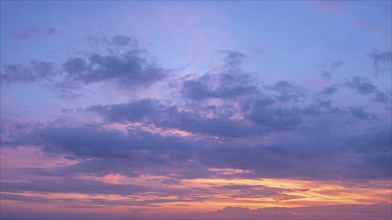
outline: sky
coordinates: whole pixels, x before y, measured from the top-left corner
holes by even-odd
[[[1,1],[1,52],[0,56],[1,92],[1,195],[0,199],[1,219],[390,219],[392,198],[391,102],[392,28],[392,1]]]

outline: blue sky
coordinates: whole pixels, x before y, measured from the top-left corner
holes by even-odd
[[[190,218],[194,212],[200,212],[199,218],[248,216],[252,218],[271,217],[269,207],[279,207],[291,214],[300,213],[305,220],[313,210],[321,218],[327,216],[326,209],[341,209],[346,211],[330,218],[354,218],[367,219],[373,212],[384,218],[391,215],[385,207],[390,206],[391,148],[391,70],[392,2],[385,1],[90,1],[1,1],[1,138],[2,162],[2,213],[9,218],[27,218],[31,216],[52,218],[57,211],[67,218],[95,217],[144,218],[160,216]],[[104,206],[119,213],[116,217],[105,211]],[[367,210],[355,217],[352,210]],[[50,203],[52,211],[42,209]]]

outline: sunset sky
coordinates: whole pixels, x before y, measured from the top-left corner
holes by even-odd
[[[391,127],[392,1],[106,1],[1,1],[1,176],[1,219],[293,219],[391,219],[391,182],[392,170]]]

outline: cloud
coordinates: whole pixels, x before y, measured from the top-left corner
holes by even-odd
[[[215,212],[209,213],[200,213],[198,217],[202,219],[242,219],[240,218],[252,219],[322,219],[328,218],[329,219],[387,219],[391,217],[389,204],[383,203],[378,204],[368,205],[341,205],[319,206],[292,208],[271,207],[273,208],[261,208],[253,210],[246,208],[229,206]]]
[[[331,79],[332,78],[332,74],[328,72],[323,71],[322,74],[323,77],[327,79]]]
[[[371,81],[367,78],[355,76],[356,77],[353,77],[351,81],[346,82],[346,84],[345,84],[347,87],[355,89],[359,94],[367,95],[376,92],[377,89],[375,85],[371,83]]]
[[[364,111],[363,107],[351,107],[349,108],[351,113],[354,117],[355,117],[359,119],[366,119],[373,118],[373,119],[377,117],[373,114],[368,113]]]
[[[127,122],[139,122],[148,124],[152,124],[160,128],[172,128],[193,133],[197,133],[220,136],[236,137],[246,135],[252,132],[251,128],[244,124],[244,122],[227,118],[227,114],[233,116],[234,112],[230,112],[230,106],[216,107],[210,106],[208,111],[213,113],[216,117],[206,117],[199,113],[202,112],[180,110],[177,106],[166,105],[156,100],[146,99],[128,103],[102,106],[98,105],[92,106],[86,110],[91,112],[95,112],[105,117],[110,122],[118,122],[122,123]]]
[[[142,121],[154,116],[155,115],[160,115],[158,102],[154,100],[148,99],[144,99],[136,101],[133,102],[120,104],[110,105],[103,106],[99,105],[92,106],[87,109],[87,111],[96,112],[100,114],[105,116],[109,121],[116,122],[131,121],[129,122],[136,121]]]
[[[85,57],[77,57],[68,59],[68,61],[63,64],[63,70],[67,73],[66,78],[74,81],[89,84],[102,81],[115,80],[120,85],[124,87],[137,87],[148,86],[166,77],[168,70],[163,69],[143,58],[139,50],[131,50],[120,54],[113,54],[103,55],[94,53]]]
[[[264,127],[268,127],[281,129],[294,127],[299,125],[302,123],[301,114],[299,109],[291,108],[283,108],[281,107],[277,108],[273,108],[269,107],[271,103],[267,100],[258,100],[251,104],[249,111],[248,110],[247,117],[252,121],[258,125]]]
[[[367,56],[373,61],[373,66],[376,70],[376,72],[385,72],[387,73],[391,71],[392,57],[392,51],[379,51],[375,50]]]
[[[245,95],[250,95],[258,92],[256,86],[252,85],[241,84],[238,80],[244,80],[236,76],[236,78],[229,75],[219,75],[219,76],[207,74],[193,80],[187,80],[183,83],[182,88],[182,94],[186,97],[190,99],[197,100],[202,100],[208,98],[219,98],[223,99],[228,98],[238,98]]]
[[[39,29],[36,27],[29,27],[22,30],[23,31],[13,33],[13,37],[17,40],[25,40],[30,39],[40,33]]]
[[[279,81],[271,86],[267,86],[265,87],[273,92],[276,99],[281,102],[296,101],[297,101],[301,98],[306,98],[306,94],[301,89],[294,85],[288,82],[283,80],[284,81]]]
[[[348,81],[344,84],[349,88],[355,89],[359,94],[364,95],[373,95],[373,100],[377,102],[386,103],[390,100],[390,95],[388,95],[388,93],[383,92],[378,89],[377,86],[372,83],[368,78],[355,76],[356,77],[353,77],[351,81]]]
[[[89,35],[87,38],[88,41],[94,44],[99,45],[104,45],[110,48],[118,48],[116,49],[123,48],[137,48],[138,46],[138,42],[136,38],[131,36],[125,35],[116,35],[110,38],[109,38],[105,36]]]
[[[242,53],[231,51],[224,51],[225,56],[223,65],[217,73],[207,73],[194,79],[185,79],[181,87],[181,92],[184,97],[194,100],[202,100],[210,98],[228,99],[241,97],[258,93],[258,87],[250,75],[246,73],[242,70],[241,65],[245,57]]]
[[[59,128],[50,127],[37,131],[35,134],[38,138],[40,143],[44,145],[46,150],[50,152],[60,152],[69,154],[84,158],[93,157],[99,157],[104,156],[109,157],[113,156],[118,157],[126,156],[124,148],[128,145],[132,145],[131,143],[127,143],[125,138],[121,133],[113,131],[101,131],[98,129],[94,129],[86,127],[78,127],[74,128],[70,127],[63,127]]]
[[[230,70],[236,70],[240,69],[243,62],[246,57],[245,55],[237,51],[227,50],[225,50],[221,52],[225,55],[224,60],[224,66],[228,68]]]
[[[319,94],[322,95],[330,95],[337,92],[338,91],[338,87],[335,83],[335,85],[333,85],[325,87],[324,88]]]
[[[46,30],[46,34],[50,36],[54,36],[62,33],[62,31],[56,28],[49,28]]]
[[[76,173],[84,173],[105,175],[112,172],[132,176],[137,172],[161,175],[176,174],[176,176],[194,177],[207,176],[211,174],[210,168],[250,170],[255,171],[250,173],[244,172],[235,175],[257,178],[267,177],[282,178],[338,179],[347,178],[371,178],[378,179],[389,178],[391,168],[387,165],[392,161],[388,157],[391,150],[387,147],[391,145],[390,130],[374,126],[360,132],[356,130],[342,132],[347,129],[342,126],[341,131],[330,125],[324,125],[325,129],[320,129],[319,125],[308,125],[300,130],[292,130],[279,133],[264,132],[249,134],[246,140],[228,132],[233,131],[236,127],[231,128],[224,122],[217,121],[218,127],[210,126],[216,121],[204,120],[196,120],[182,124],[178,121],[177,127],[183,126],[183,130],[192,130],[206,135],[211,132],[221,138],[217,139],[198,136],[165,135],[152,131],[140,124],[129,125],[125,132],[114,129],[104,129],[98,124],[92,126],[80,125],[76,126],[62,125],[55,127],[51,125],[36,127],[32,130],[20,125],[16,128],[6,128],[13,130],[14,136],[2,140],[2,146],[21,146],[26,145],[40,147],[46,153],[79,158],[82,161],[67,168],[59,168],[51,171],[54,176]],[[282,126],[298,126],[297,110],[293,112],[281,110],[277,113],[286,113],[268,122],[272,129],[283,130]],[[254,133],[253,125],[246,127],[247,123],[242,123],[243,129],[249,129]],[[364,116],[354,110],[353,114]],[[308,137],[306,139],[296,138],[304,136]]]
[[[133,38],[128,36],[122,35],[116,35],[110,40],[106,40],[106,42],[112,45],[113,45],[121,47],[127,46],[131,44],[132,43],[137,43],[137,41]]]
[[[28,27],[23,30],[18,32],[14,32],[13,35],[14,39],[19,40],[28,40],[34,38],[38,36],[42,36],[43,33],[46,34],[48,36],[54,36],[62,33],[62,31],[58,29],[53,27],[45,29],[42,33],[42,29],[37,27]]]
[[[341,61],[335,61],[331,63],[327,65],[326,64],[326,69],[322,71],[322,76],[326,79],[331,79],[333,75],[334,72],[343,65],[343,62]]]
[[[59,74],[59,70],[57,69],[56,65],[50,62],[40,61],[36,61],[32,60],[28,65],[16,64],[8,64],[3,66],[3,70],[1,74],[1,81],[8,83],[20,82],[29,83],[27,82],[50,80],[54,77]]]
[[[385,176],[392,176],[392,168],[390,165],[392,162],[391,156],[392,151],[390,147],[392,145],[391,128],[389,127],[385,127],[383,128],[379,127],[377,128],[373,128],[373,130],[366,130],[358,133],[354,135],[348,135],[344,140],[344,144],[347,146],[351,146],[353,156],[357,157],[357,161],[353,160],[347,169],[352,169],[352,175],[365,178],[371,178]]]
[[[376,154],[366,154],[370,147],[375,145],[372,141],[366,142],[367,136],[361,136],[356,133],[360,130],[366,130],[371,134],[380,130],[371,130],[376,127],[387,127],[378,119],[386,117],[365,111],[361,106],[341,107],[331,100],[284,80],[268,85],[255,82],[241,67],[244,57],[241,53],[228,51],[224,59],[224,63],[213,70],[193,79],[185,78],[181,86],[172,88],[180,95],[177,99],[168,100],[147,98],[141,99],[132,99],[124,103],[94,105],[76,113],[95,117],[97,121],[90,124],[76,123],[71,125],[63,124],[46,124],[33,129],[24,129],[22,125],[12,130],[9,140],[3,138],[2,143],[11,146],[30,145],[40,147],[49,154],[59,154],[83,160],[76,165],[56,171],[53,175],[68,173],[98,173],[102,175],[113,172],[131,176],[138,171],[149,173],[167,175],[171,172],[181,176],[207,176],[211,174],[210,168],[249,170],[253,172],[238,175],[250,177],[282,177],[324,179],[359,178],[386,178],[390,170],[386,165],[389,159],[381,156],[389,152],[383,145],[375,147]],[[157,81],[167,79],[165,70],[154,72],[151,76],[145,71],[150,65],[155,66],[138,50],[132,49],[123,51],[89,54],[68,60],[63,67],[66,80],[56,82],[56,87],[66,94],[86,84],[111,81],[124,86],[147,86]],[[346,82],[346,86],[356,90],[359,94],[382,98],[382,92],[369,79],[357,76]],[[123,36],[110,40],[109,44],[132,46],[132,38]],[[337,84],[323,88],[322,94],[331,94],[337,91]],[[361,140],[368,145],[357,149],[348,137]],[[38,74],[30,80],[38,80],[39,76],[49,80],[53,75]],[[355,127],[359,120],[367,120],[368,125],[361,128]],[[357,168],[368,166],[372,168],[361,170]],[[313,100],[309,94],[314,94]]]
[[[121,89],[147,87],[154,83],[162,80],[168,76],[170,70],[161,67],[150,59],[147,51],[137,48],[136,40],[130,37],[121,35],[117,35],[112,38],[103,38],[96,41],[97,44],[103,44],[108,52],[104,52],[100,53],[96,52],[92,53],[84,52],[84,56],[69,57],[63,64],[57,65],[49,62],[39,61],[31,61],[29,65],[15,64],[8,64],[3,66],[3,70],[1,76],[2,82],[13,83],[21,82],[48,81],[55,80],[48,85],[53,88],[60,87],[54,90],[60,91],[62,97],[73,97],[81,92],[70,91],[85,85],[107,81],[112,81],[119,85]]]
[[[392,171],[390,167],[391,141],[388,117],[349,102],[346,107],[335,100],[344,90],[336,94],[339,84],[327,85],[320,91],[313,91],[286,80],[265,84],[254,79],[241,68],[245,57],[240,53],[226,50],[223,64],[201,75],[181,77],[181,85],[172,87],[175,98],[135,98],[115,104],[98,104],[85,108],[71,108],[63,113],[72,112],[73,121],[59,120],[40,124],[18,123],[2,124],[1,148],[25,147],[32,148],[48,157],[67,158],[75,162],[61,166],[34,166],[18,168],[18,174],[29,174],[30,180],[22,182],[6,181],[3,187],[10,198],[19,201],[15,195],[28,191],[39,193],[64,193],[69,195],[80,193],[88,197],[96,194],[120,196],[126,194],[130,198],[113,200],[113,206],[131,205],[147,207],[159,207],[169,203],[200,203],[223,198],[238,202],[246,197],[251,203],[261,198],[277,204],[289,204],[308,199],[305,190],[313,190],[308,187],[303,191],[260,185],[247,185],[246,181],[234,184],[229,182],[238,179],[254,181],[267,178],[302,179],[316,181],[347,181],[356,183],[364,180],[384,181],[389,179]],[[60,68],[50,63],[32,61],[28,66],[5,66],[6,71],[1,77],[10,82],[48,81],[50,87],[66,97],[84,95],[83,86],[107,81],[122,88],[148,87],[154,83],[169,80],[169,70],[159,67],[142,51],[134,47],[134,38],[123,36],[112,38],[99,38],[100,43],[105,45],[106,52],[83,53],[79,56],[69,58]],[[224,218],[238,216],[282,218],[297,216],[307,216],[308,211],[297,209],[252,210],[239,207],[229,207],[213,213],[202,214],[198,216]],[[346,87],[356,90],[360,98],[367,95],[385,102],[390,98],[367,78],[357,76],[346,82]],[[220,185],[186,185],[194,180],[215,178],[228,182]],[[92,205],[102,205],[108,200],[95,198],[89,200]],[[92,117],[94,121],[82,122],[81,117]],[[38,199],[24,196],[21,200],[37,201]],[[69,201],[78,201],[72,197]]]
[[[131,185],[132,184],[116,184],[116,185],[94,181],[83,180],[77,179],[68,178],[64,178],[59,181],[53,180],[49,182],[45,181],[20,182],[12,183],[2,182],[2,190],[9,192],[13,192],[32,191],[36,192],[59,193],[74,193],[97,194],[111,194],[124,195],[128,194],[141,193],[147,191],[148,189],[147,187]]]
[[[83,89],[82,91],[83,85],[80,83],[74,82],[67,80],[64,81],[54,82],[46,85],[47,87],[48,88],[55,92],[58,96],[66,100],[71,99],[82,97],[85,95]]]
[[[301,109],[292,107],[292,108],[273,106],[274,101],[270,99],[259,99],[255,101],[250,100],[245,102],[240,110],[230,105],[216,106],[208,105],[198,109],[188,110],[180,110],[179,106],[164,104],[156,100],[144,99],[138,101],[120,104],[102,106],[98,105],[92,106],[86,109],[89,112],[94,112],[103,116],[110,122],[117,122],[121,123],[128,122],[139,122],[147,124],[151,124],[159,128],[171,128],[185,131],[196,134],[198,133],[206,135],[211,135],[221,137],[238,137],[267,132],[277,132],[281,130],[294,128],[302,123]],[[331,106],[328,111],[332,111]],[[211,114],[207,117],[206,118],[206,114]],[[240,118],[236,119],[239,114]]]

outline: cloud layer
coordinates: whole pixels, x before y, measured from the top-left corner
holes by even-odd
[[[30,201],[37,205],[59,200],[49,197],[63,195],[61,201],[74,208],[69,202],[88,203],[88,208],[101,207],[109,201],[116,207],[129,206],[148,209],[163,208],[175,204],[215,204],[216,210],[232,203],[239,207],[227,207],[217,211],[194,214],[199,218],[236,218],[240,217],[280,219],[307,218],[311,215],[321,217],[333,211],[340,211],[335,215],[328,215],[331,219],[351,216],[352,212],[363,210],[356,217],[364,219],[387,215],[386,208],[388,188],[374,183],[384,184],[391,178],[391,136],[389,103],[391,98],[390,92],[380,88],[367,76],[354,76],[342,82],[336,82],[327,74],[323,74],[328,80],[320,79],[321,85],[315,88],[284,80],[271,83],[264,82],[245,69],[244,65],[248,60],[244,54],[234,51],[222,51],[222,62],[206,72],[187,74],[174,72],[157,64],[145,50],[141,50],[133,38],[121,35],[110,38],[96,38],[97,44],[105,46],[103,52],[86,52],[68,57],[65,62],[57,64],[44,61],[32,61],[27,64],[5,64],[2,68],[2,84],[40,83],[68,95],[77,94],[92,84],[113,85],[101,88],[112,89],[119,93],[124,90],[143,88],[147,91],[157,89],[156,84],[160,84],[167,95],[132,97],[128,101],[115,103],[111,101],[80,108],[72,107],[64,110],[57,120],[41,122],[6,120],[2,124],[1,149],[11,152],[38,151],[42,158],[60,158],[63,163],[49,166],[49,159],[43,159],[42,165],[18,167],[11,157],[5,157],[11,166],[3,168],[6,174],[2,183],[2,195],[9,210],[5,216],[19,216],[12,211],[13,201],[17,204]],[[371,57],[376,67],[387,61],[388,53],[374,53]],[[341,98],[353,91],[353,101],[341,102]],[[258,204],[283,207],[253,209]],[[331,73],[342,64],[332,65]],[[189,213],[175,216],[190,218]],[[346,186],[347,181],[353,185],[353,190]],[[317,204],[316,207],[297,207]],[[352,197],[357,193],[362,194],[357,198]],[[281,186],[276,180],[287,184]],[[20,182],[21,175],[27,178]],[[77,199],[81,195],[85,195],[84,199]],[[371,107],[362,103],[371,103]],[[43,195],[50,195],[46,200]],[[329,203],[325,199],[329,195]]]

